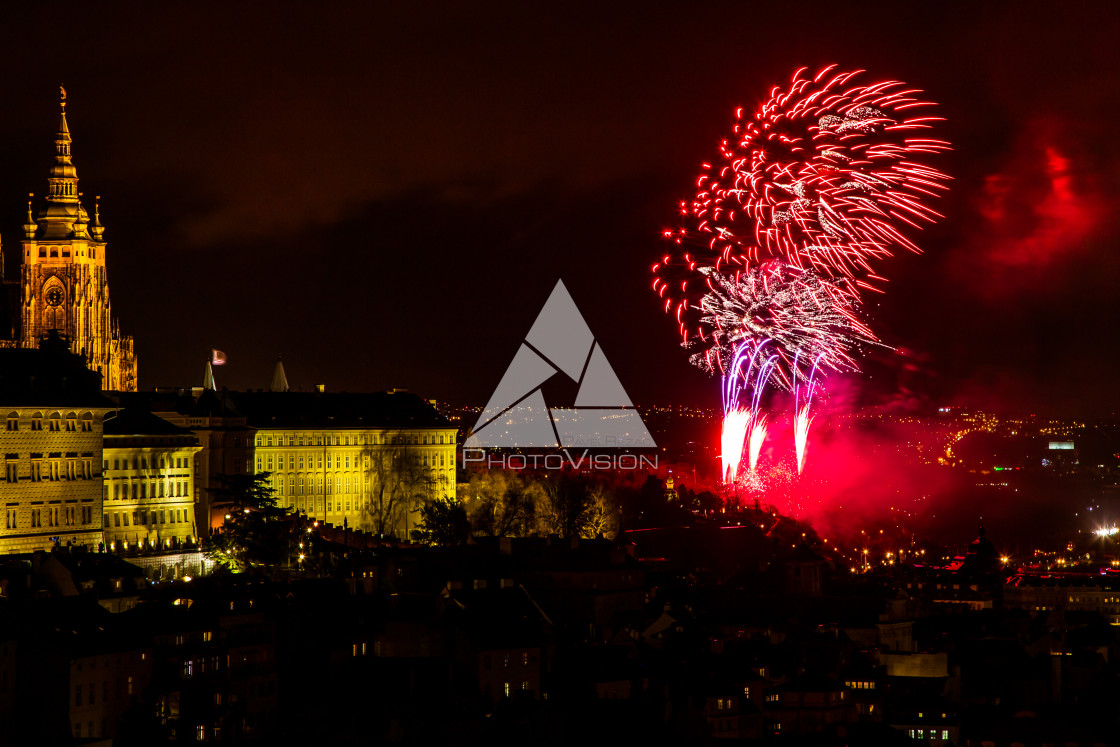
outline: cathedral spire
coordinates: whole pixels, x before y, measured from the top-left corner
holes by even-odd
[[[45,204],[39,211],[36,235],[41,239],[64,239],[72,237],[75,229],[84,234],[82,209],[80,204],[76,169],[71,159],[71,148],[72,140],[67,119],[67,98],[65,89],[60,86],[60,117],[55,139],[55,158],[48,177],[48,192]],[[87,233],[81,237],[89,238]]]
[[[56,148],[55,163],[51,170],[49,179],[50,189],[48,200],[58,202],[77,203],[78,199],[76,170],[71,160],[71,145],[72,141],[66,116],[66,89],[60,86],[60,118],[55,141]]]

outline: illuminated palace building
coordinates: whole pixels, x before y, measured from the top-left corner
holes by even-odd
[[[102,375],[101,389],[116,391],[135,391],[137,386],[137,366],[132,337],[122,335],[112,314],[107,276],[105,232],[96,201],[92,216],[83,208],[76,169],[71,159],[71,137],[67,121],[65,95],[63,91],[61,115],[55,141],[55,161],[49,173],[47,198],[35,217],[30,200],[19,255],[18,281],[6,279],[15,274],[15,267],[5,268],[7,258],[0,242],[0,347],[35,348],[47,333],[56,330],[87,363],[88,367]]]
[[[95,548],[102,543],[102,434],[104,419],[116,406],[100,392],[100,377],[86,368],[80,356],[68,352],[66,344],[56,333],[47,338],[39,349],[0,349],[0,455],[5,467],[0,492],[4,520],[0,527],[0,553],[48,550],[55,546],[83,545]]]
[[[196,435],[148,412],[126,409],[105,421],[103,459],[103,525],[106,545],[113,550],[146,549],[176,549],[198,538],[195,520],[194,455],[201,450]]]
[[[272,391],[220,392],[211,389],[177,394],[158,392],[129,395],[161,418],[193,432],[202,448],[196,459],[198,532],[222,525],[226,511],[215,491],[221,486],[220,475],[268,472],[278,503],[320,521],[404,538],[419,520],[418,505],[422,498],[454,496],[456,485],[455,456],[457,430],[426,401],[408,392],[347,393]]]

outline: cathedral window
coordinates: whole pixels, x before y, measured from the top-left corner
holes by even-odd
[[[61,419],[58,413],[55,413],[50,416],[49,421],[49,430],[53,432],[59,432],[61,429]]]
[[[83,413],[81,417],[81,430],[84,432],[92,432],[93,428],[93,418],[91,413]]]
[[[7,431],[18,431],[19,420],[19,416],[18,412],[10,412],[7,416]]]
[[[42,413],[37,412],[32,416],[31,425],[31,431],[41,431],[43,427],[43,417]]]

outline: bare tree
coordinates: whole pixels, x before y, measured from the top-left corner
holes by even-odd
[[[362,461],[368,494],[363,507],[363,528],[383,536],[407,537],[410,523],[410,513],[417,511],[424,502],[435,496],[438,487],[431,470],[421,463],[421,458],[407,434],[393,433],[383,439],[384,443],[373,443],[370,438],[362,452]]]
[[[544,499],[538,515],[540,530],[546,534],[555,534],[565,539],[582,536],[593,508],[588,479],[579,476],[562,474],[544,478],[541,482]]]
[[[614,496],[608,488],[601,483],[593,483],[589,488],[589,506],[585,522],[580,532],[580,536],[587,539],[599,538],[614,539],[618,532],[620,521],[619,506]]]

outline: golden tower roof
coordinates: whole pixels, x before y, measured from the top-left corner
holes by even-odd
[[[60,118],[55,140],[55,160],[50,170],[48,180],[49,187],[45,204],[39,212],[37,237],[48,239],[62,239],[72,237],[77,223],[79,233],[86,233],[82,224],[88,218],[80,204],[76,169],[71,159],[71,147],[72,141],[66,115],[66,90],[60,86]]]

